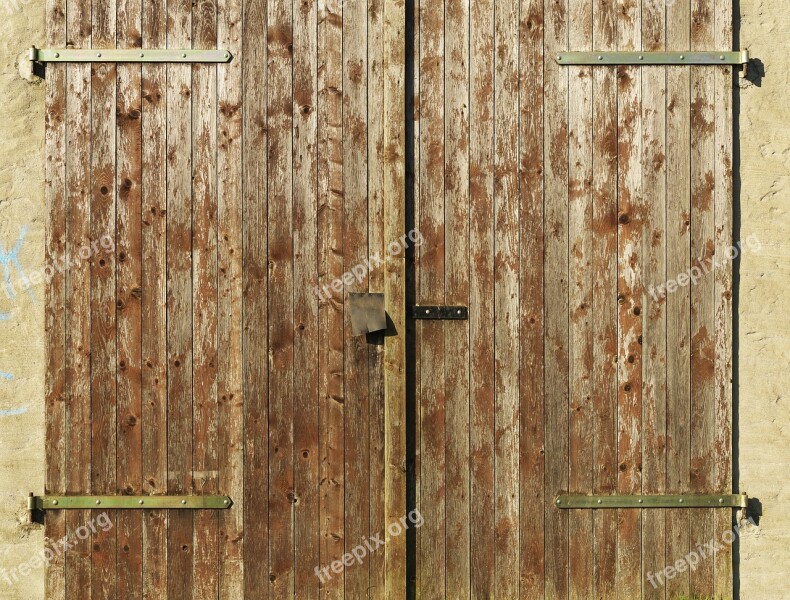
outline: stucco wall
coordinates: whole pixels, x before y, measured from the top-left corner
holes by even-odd
[[[790,195],[790,62],[786,48],[790,33],[790,15],[784,0],[741,0],[740,43],[762,62],[751,81],[743,82],[740,97],[740,233],[743,240],[756,235],[762,250],[744,253],[740,265],[738,350],[739,378],[739,487],[760,501],[762,513],[758,526],[744,530],[740,542],[740,598],[751,600],[790,597],[790,406],[787,392],[790,382],[790,324],[786,311],[790,289],[790,214],[786,203]],[[0,569],[12,570],[44,547],[41,527],[26,525],[25,498],[28,491],[43,491],[44,452],[43,423],[44,360],[43,289],[39,286],[10,298],[0,285]],[[43,37],[43,0],[0,0],[0,94],[3,117],[0,133],[0,266],[7,265],[16,281],[20,266],[28,275],[43,268],[44,244],[43,156],[44,90],[42,83],[25,74],[29,66],[20,57],[33,42],[41,45]],[[10,585],[0,576],[0,598],[36,599],[44,597],[41,567]],[[12,259],[18,246],[18,263]]]

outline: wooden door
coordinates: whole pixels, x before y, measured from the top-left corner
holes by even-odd
[[[732,7],[729,0],[414,0],[413,204],[410,223],[424,234],[408,296],[419,304],[468,304],[469,322],[424,322],[415,326],[415,496],[426,522],[417,532],[415,584],[419,598],[623,598],[732,597],[732,546],[721,541],[731,527],[732,509],[560,510],[553,503],[557,494],[652,494],[729,492],[732,487],[731,425],[733,68],[713,66],[559,66],[558,51],[730,50],[732,42]],[[663,570],[717,539],[716,553],[668,577]]]
[[[49,0],[47,7],[47,44],[54,48],[227,49],[234,57],[228,64],[178,64],[52,63],[47,66],[47,259],[54,264],[107,236],[113,246],[88,254],[54,276],[47,290],[47,493],[77,495],[229,495],[235,504],[228,510],[108,510],[113,527],[78,536],[102,511],[49,511],[46,518],[47,537],[80,542],[50,563],[47,574],[48,598],[393,598],[405,590],[405,536],[394,538],[359,564],[334,566],[365,540],[376,537],[406,512],[404,389],[397,375],[403,371],[403,337],[352,337],[345,299],[353,291],[386,292],[393,302],[391,316],[402,334],[403,258],[395,256],[362,273],[355,268],[374,255],[385,256],[385,237],[403,229],[404,4],[398,1],[284,0],[145,0]]]

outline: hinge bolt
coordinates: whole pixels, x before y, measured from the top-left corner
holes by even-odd
[[[679,503],[683,503],[683,499],[681,497],[679,500]]]
[[[58,505],[58,500],[54,500],[52,501],[53,505]]]
[[[685,58],[685,56],[684,55],[680,55],[679,58],[680,60],[684,60]]]
[[[639,504],[643,503],[643,499],[639,498],[641,499],[638,499],[638,503],[641,503]]]
[[[97,53],[97,57],[100,57],[98,58],[102,57],[102,54],[101,53]]]
[[[603,60],[603,56],[601,55],[599,55],[598,58],[598,60]]]
[[[642,55],[640,55],[639,58],[639,60],[644,60],[644,56]]]
[[[144,500],[139,500],[138,504],[139,503],[141,505],[145,504],[144,503]]]
[[[600,500],[599,498],[597,501],[598,504],[601,504],[602,502],[601,498]]]
[[[724,500],[722,499],[724,498],[719,498],[719,503],[722,504]]]
[[[54,54],[55,58],[59,58],[60,56],[61,55],[57,52]]]
[[[97,500],[95,501],[96,505],[100,505],[101,503],[101,501],[99,500]]]
[[[187,54],[186,53],[182,53],[181,57],[184,58],[188,57],[187,56]]]
[[[188,502],[184,499],[182,499],[181,502],[182,505],[184,505]]]

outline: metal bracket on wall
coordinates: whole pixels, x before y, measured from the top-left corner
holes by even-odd
[[[556,62],[561,65],[743,65],[742,75],[745,76],[750,57],[747,49],[738,51],[707,51],[649,52],[645,51],[619,52],[561,52],[556,57]]]
[[[407,308],[407,318],[417,320],[468,320],[468,308],[463,306],[413,306]]]
[[[121,63],[228,63],[233,57],[228,50],[214,49],[205,50],[193,49],[39,49],[33,46],[30,50],[29,60],[36,63],[64,62],[69,63],[89,63],[94,62]]]
[[[114,509],[229,509],[233,503],[230,497],[226,496],[126,496],[122,495],[116,496],[101,495],[79,496],[61,496],[57,495],[43,496],[35,496],[31,494],[28,499],[28,510],[54,510],[95,509],[99,508]]]
[[[601,496],[579,495],[559,495],[555,500],[555,507],[562,509],[592,508],[597,509],[630,508],[708,508],[721,507],[746,509],[748,505],[748,497],[746,493],[740,494],[692,494],[670,495],[619,495]]]

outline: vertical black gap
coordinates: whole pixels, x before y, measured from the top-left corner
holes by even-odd
[[[415,41],[416,37],[415,0],[406,1],[405,45],[405,138],[404,142],[405,164],[405,231],[411,231],[416,229],[415,200],[415,186],[416,176],[414,132],[415,124]],[[406,399],[406,500],[407,514],[416,509],[416,457],[418,440],[416,433],[417,400],[416,369],[416,349],[415,322],[407,319],[406,326],[405,357]],[[417,549],[416,544],[416,529],[410,527],[406,532],[406,600],[416,600]],[[406,282],[405,299],[407,307],[416,305],[415,255],[414,246],[410,245],[406,250]]]

